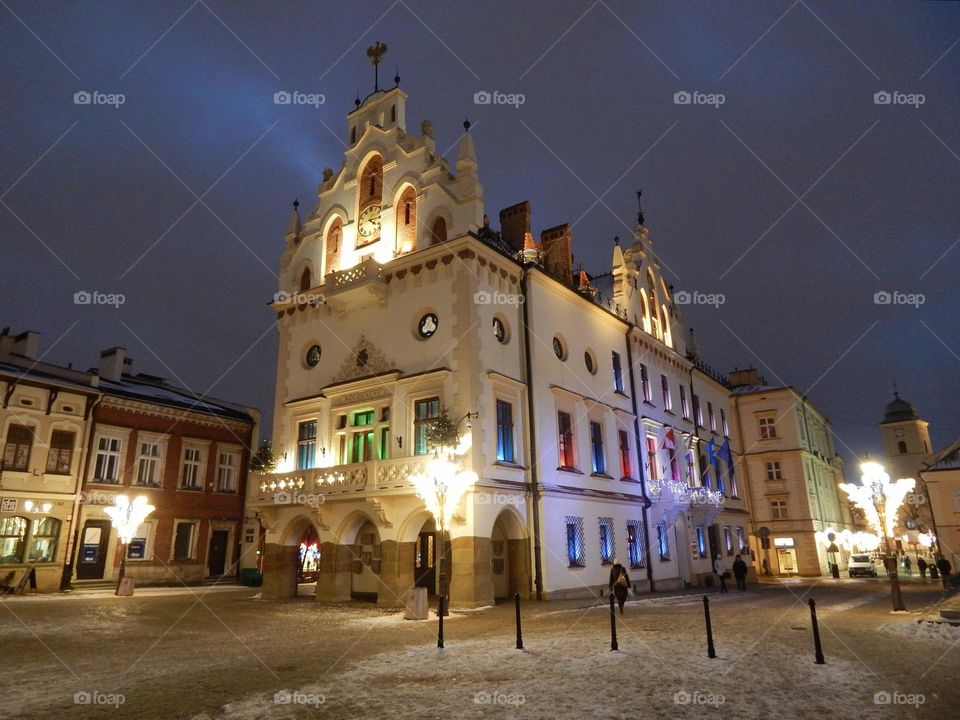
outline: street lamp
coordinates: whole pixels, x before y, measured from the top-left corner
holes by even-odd
[[[861,484],[841,483],[840,487],[859,508],[863,511],[868,522],[876,529],[884,544],[885,552],[884,562],[890,581],[893,611],[906,611],[898,578],[896,555],[891,553],[890,537],[894,535],[898,511],[907,495],[916,484],[914,479],[899,479],[892,483],[880,462],[866,461],[861,464]]]
[[[121,550],[122,554],[117,587],[115,594],[120,595],[120,586],[124,577],[127,552],[127,546],[146,517],[156,508],[152,505],[148,504],[146,496],[139,495],[132,502],[123,494],[116,496],[115,506],[105,508],[105,512],[109,515],[121,541]]]

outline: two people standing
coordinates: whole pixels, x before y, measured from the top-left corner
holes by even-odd
[[[738,553],[735,557],[732,567],[733,575],[736,580],[737,589],[741,591],[746,591],[746,579],[748,571],[747,565]],[[719,579],[721,593],[729,592],[725,581],[731,575],[721,554],[717,554],[713,562],[713,569]]]

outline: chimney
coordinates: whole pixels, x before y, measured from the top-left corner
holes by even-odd
[[[34,331],[25,331],[14,338],[12,352],[31,360],[36,360],[38,355],[39,345],[39,334]]]
[[[9,333],[9,327],[5,327],[0,335],[0,358],[8,358],[11,352],[14,344],[14,338]]]
[[[525,200],[500,211],[499,215],[502,239],[507,243],[517,252],[523,251],[525,235],[531,228],[531,207],[530,202]]]
[[[756,368],[749,368],[741,370],[734,370],[729,375],[729,381],[732,388],[747,386],[755,386],[763,384]]]
[[[568,222],[541,232],[541,247],[543,254],[543,263],[546,271],[565,284],[570,285],[573,281],[572,242],[572,231]]]
[[[100,378],[116,382],[121,380],[124,371],[130,372],[130,360],[125,359],[125,349],[121,347],[114,347],[101,352],[98,371]]]

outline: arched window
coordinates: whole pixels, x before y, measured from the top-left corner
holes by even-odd
[[[53,562],[55,558],[61,523],[57,519],[50,517],[33,520],[30,536],[28,562]]]
[[[339,256],[341,248],[342,232],[342,220],[338,217],[331,224],[327,232],[325,243],[325,272],[329,273],[339,269]]]
[[[661,308],[662,319],[663,339],[666,345],[672,348],[673,344],[671,326],[669,315],[666,305],[662,305]]]
[[[357,135],[357,130],[356,126],[355,126],[351,128],[350,140],[351,144],[355,144],[356,143]]]
[[[902,440],[898,442],[898,452],[901,454],[907,454],[908,451],[906,442]]]
[[[640,298],[643,317],[642,318],[642,324],[643,330],[649,334],[652,334],[651,318],[647,299],[644,293],[640,292],[639,294]]]
[[[299,287],[300,292],[305,292],[309,290],[312,286],[311,281],[311,273],[309,267],[305,267],[302,272],[300,280]]]
[[[403,254],[415,250],[417,229],[416,206],[416,191],[411,187],[407,187],[403,192],[397,203],[397,209],[396,228],[397,240],[396,253]]]
[[[431,231],[431,244],[434,245],[445,242],[447,239],[447,228],[445,219],[442,217],[438,217],[434,222]]]
[[[374,155],[366,164],[363,169],[361,174],[360,191],[360,201],[359,206],[361,212],[369,206],[381,204],[382,194],[383,162],[379,155]]]
[[[0,520],[0,564],[14,564],[23,562],[23,553],[28,521],[22,517],[7,517]]]
[[[648,269],[647,274],[647,289],[649,309],[651,320],[651,334],[662,340],[662,332],[659,317],[659,304],[657,300],[655,280],[652,271]]]

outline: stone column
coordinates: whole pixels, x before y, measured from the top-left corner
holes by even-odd
[[[415,542],[401,543],[391,540],[380,543],[381,561],[380,584],[378,592],[378,605],[384,607],[399,607],[404,605],[404,593],[414,585],[414,564]]]
[[[475,608],[494,604],[494,590],[491,559],[491,539],[471,536],[454,538],[452,542],[452,575],[450,589],[451,607],[468,607]]]
[[[323,543],[321,549],[321,555],[315,599],[322,602],[339,602],[351,600],[351,577],[353,555],[351,546],[328,543]]]
[[[299,564],[298,547],[270,543],[264,545],[262,597],[269,599],[287,599],[295,597],[297,592],[297,571]]]

